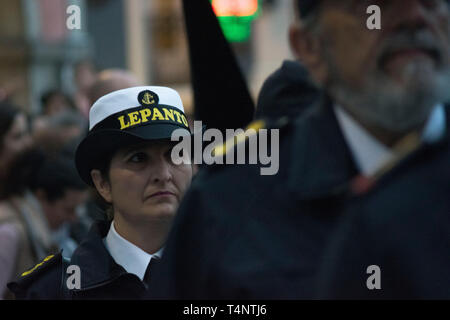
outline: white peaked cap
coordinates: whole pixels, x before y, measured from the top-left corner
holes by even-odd
[[[168,87],[154,86],[140,86],[138,87],[133,87],[112,92],[98,99],[93,105],[89,114],[89,130],[106,118],[114,114],[131,108],[138,107],[140,103],[137,98],[141,92],[148,90],[157,94],[159,98],[159,104],[164,105],[168,105],[178,109],[184,113],[184,109],[181,98],[177,91]]]

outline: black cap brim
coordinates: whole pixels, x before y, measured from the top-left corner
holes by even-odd
[[[183,135],[183,130],[186,136],[191,135],[190,131],[177,125],[165,124],[154,124],[125,130],[113,129],[107,129],[89,133],[81,142],[76,150],[75,159],[76,167],[81,178],[89,185],[94,186],[91,177],[91,170],[101,167],[105,160],[105,157],[109,156],[120,148],[143,142],[170,139],[173,132],[177,129],[181,129],[180,133]]]

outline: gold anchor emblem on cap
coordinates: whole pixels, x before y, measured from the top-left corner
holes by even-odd
[[[142,100],[141,100],[143,104],[148,105],[154,104],[155,102],[153,95],[148,92],[146,92],[143,96]]]

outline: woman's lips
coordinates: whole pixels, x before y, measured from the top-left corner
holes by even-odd
[[[162,191],[154,193],[147,197],[147,199],[156,197],[165,196],[177,196],[173,193],[168,191]]]

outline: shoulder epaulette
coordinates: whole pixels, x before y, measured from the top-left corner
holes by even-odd
[[[266,124],[265,120],[260,119],[252,122],[241,132],[226,141],[221,145],[214,148],[212,154],[216,157],[225,156],[229,150],[233,148],[237,145],[241,143],[246,141],[249,137],[253,135],[257,135],[259,130],[265,128]]]
[[[230,150],[234,148],[241,143],[246,142],[252,135],[257,135],[261,129],[265,129],[269,130],[274,129],[284,130],[292,123],[291,119],[287,116],[283,116],[275,119],[258,119],[252,122],[241,132],[235,136],[229,139],[222,144],[214,148],[212,154],[216,157],[221,156],[225,156]]]
[[[13,292],[15,288],[25,287],[34,281],[38,276],[52,268],[62,262],[62,256],[60,252],[56,254],[50,255],[45,258],[41,262],[37,264],[32,268],[22,273],[18,279],[14,282],[7,285]]]

